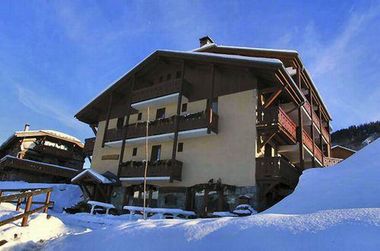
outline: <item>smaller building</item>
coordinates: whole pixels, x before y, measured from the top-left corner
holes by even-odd
[[[71,179],[79,173],[83,167],[85,156],[83,152],[83,145],[80,140],[72,136],[53,130],[29,130],[30,125],[25,125],[24,130],[16,132],[7,139],[0,147],[0,180],[12,181],[19,180],[30,182],[57,183],[70,183]]]
[[[331,155],[333,158],[337,158],[342,160],[346,159],[355,153],[356,153],[356,151],[352,149],[340,145],[336,145],[331,148]]]

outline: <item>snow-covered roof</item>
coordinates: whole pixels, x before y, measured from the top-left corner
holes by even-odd
[[[355,153],[356,151],[347,147],[340,145],[333,145],[335,146],[331,147],[331,149],[340,148],[348,151],[353,152]]]
[[[90,176],[100,183],[105,184],[110,184],[115,182],[113,181],[112,181],[106,177],[101,174],[100,174],[93,169],[91,168],[90,168],[83,171],[71,179],[71,182],[74,183],[78,181],[82,178],[88,175],[89,176]]]
[[[84,146],[82,142],[77,138],[68,134],[54,130],[30,130],[26,131],[17,131],[12,135],[4,142],[0,145],[0,149],[4,148],[13,140],[17,138],[27,137],[48,136],[55,138],[58,138],[75,144],[79,146],[79,147],[83,147]]]
[[[100,105],[100,102],[105,101],[102,97],[108,97],[107,95],[124,83],[128,79],[132,77],[134,73],[138,71],[147,64],[154,61],[155,57],[167,57],[188,60],[199,60],[216,63],[229,64],[245,64],[249,67],[255,68],[259,70],[276,71],[280,69],[288,76],[289,81],[291,81],[295,87],[297,95],[304,98],[303,94],[298,89],[292,79],[287,73],[283,64],[279,59],[271,58],[258,57],[235,55],[218,53],[214,53],[190,51],[159,50],[158,50],[151,54],[134,67],[120,78],[114,82],[106,89],[100,93],[80,110],[75,116],[78,119],[86,123],[91,123],[95,122],[89,113],[91,111],[90,107],[97,105]]]

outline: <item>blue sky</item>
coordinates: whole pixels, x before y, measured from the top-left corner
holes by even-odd
[[[184,1],[24,1],[2,0],[0,6],[0,141],[4,141],[13,131],[22,129],[25,122],[30,122],[32,129],[56,129],[83,139],[92,135],[89,127],[75,120],[74,114],[101,91],[146,56],[157,49],[189,50],[198,47],[198,38],[209,34],[218,44],[273,48],[297,49],[310,72],[333,118],[333,128],[337,129],[351,125],[380,119],[380,1]]]

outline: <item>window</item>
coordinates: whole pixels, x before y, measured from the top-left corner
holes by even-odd
[[[183,152],[183,143],[181,142],[179,143],[178,144],[178,152]]]
[[[133,148],[132,156],[136,156],[137,154],[137,148],[135,148],[137,147]]]
[[[187,110],[187,103],[185,103],[183,104],[182,105],[181,111],[183,112],[186,112]]]
[[[137,121],[138,120],[139,122],[142,118],[142,113],[138,113]]]
[[[154,145],[152,146],[151,157],[151,161],[154,161],[152,162],[160,160],[161,150],[161,145]]]
[[[169,74],[171,73],[167,74],[167,80],[170,80],[171,78],[171,74]]]
[[[156,114],[156,121],[157,119],[161,119],[165,118],[165,108],[159,108],[161,109],[157,109]]]
[[[124,118],[122,117],[123,118],[118,118],[117,123],[117,129],[122,129],[124,124]]]
[[[181,78],[182,73],[180,72],[182,71],[178,71],[176,72],[176,76],[177,80],[179,78]]]
[[[165,206],[168,207],[176,207],[177,205],[177,197],[173,194],[169,194],[164,197],[165,199],[164,198]]]

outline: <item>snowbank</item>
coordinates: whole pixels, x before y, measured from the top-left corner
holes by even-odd
[[[332,167],[320,169],[309,169],[303,173],[296,189],[292,194],[270,209],[265,212],[270,213],[296,214],[316,212],[320,210],[354,208],[380,208],[380,202],[379,198],[380,190],[380,163],[379,159],[380,149],[380,140],[377,140],[361,150],[347,159]]]
[[[175,220],[136,220],[130,221],[126,215],[119,216],[79,214],[73,215],[57,214],[69,230],[62,236],[54,240],[42,244],[38,247],[45,250],[134,250],[264,250],[378,250],[380,243],[380,202],[378,198],[380,170],[377,159],[380,152],[380,141],[378,140],[342,163],[330,168],[308,170],[303,174],[299,185],[294,193],[266,212],[247,217],[239,218],[228,217],[213,219]],[[51,228],[57,228],[52,224]]]
[[[68,232],[69,230],[58,218],[54,217],[47,219],[47,215],[43,213],[38,213],[32,215],[29,219],[29,227],[20,227],[21,223],[21,219],[12,223],[0,227],[0,239],[8,242],[0,247],[1,250],[33,250],[44,244],[45,241],[56,238]],[[15,206],[9,203],[0,203],[0,220],[9,218],[14,215],[22,213],[15,211]]]
[[[83,199],[83,195],[81,190],[78,185],[64,184],[56,184],[34,183],[30,183],[19,181],[0,181],[0,189],[24,189],[41,188],[45,188],[52,187],[53,189],[51,196],[51,201],[54,201],[54,208],[51,210],[55,212],[61,213],[65,207],[70,207],[74,205]],[[39,201],[43,202],[45,199],[45,195],[34,196],[33,201]]]

